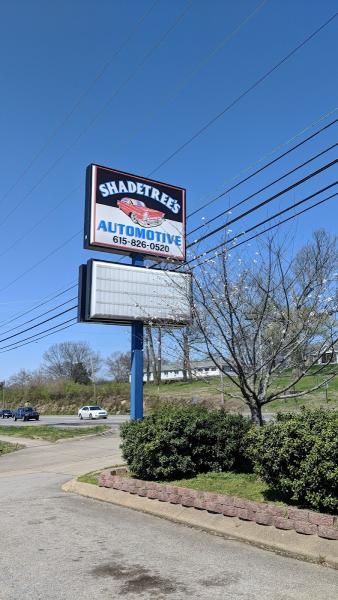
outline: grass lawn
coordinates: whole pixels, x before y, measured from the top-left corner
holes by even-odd
[[[103,425],[99,425],[91,427],[63,428],[56,427],[54,426],[42,425],[40,426],[27,426],[23,427],[13,426],[0,426],[0,435],[19,437],[34,439],[41,439],[53,442],[63,439],[89,435],[101,433],[109,429],[109,426]]]
[[[104,469],[93,471],[86,474],[82,475],[77,478],[77,481],[85,483],[93,484],[94,485],[98,485],[98,482],[100,474],[104,471],[115,468],[123,466],[124,468],[125,464],[121,465],[122,464],[118,465],[114,465],[110,467],[107,467]],[[129,476],[127,473],[125,476]]]
[[[267,485],[255,474],[238,473],[234,472],[220,473],[212,473],[201,474],[193,478],[167,482],[163,482],[174,486],[191,488],[192,489],[236,496],[254,501],[272,503],[281,506],[287,506],[284,502],[277,498],[275,494],[269,490]],[[95,485],[98,485],[98,480],[102,470],[90,472],[77,478],[78,481]],[[121,476],[130,477],[129,473]]]
[[[24,447],[23,445],[4,442],[0,441],[0,456],[4,454],[10,453],[20,449]]]
[[[77,481],[85,483],[93,484],[94,485],[98,485],[98,480],[100,475],[102,471],[98,470],[99,471],[93,471],[86,474],[82,475],[77,478]]]
[[[144,393],[146,404],[150,410],[157,400],[190,400],[194,398],[214,403],[219,406],[221,402],[221,381],[217,376],[206,380],[199,380],[191,382],[182,382],[182,381],[163,383],[158,387],[151,384],[145,384]],[[305,396],[285,400],[279,399],[263,407],[263,412],[278,412],[299,411],[304,406],[310,409],[319,408],[338,410],[338,376],[328,384],[327,397],[325,388],[321,388]],[[231,381],[224,378],[225,409],[236,412],[248,410],[245,402],[238,399],[232,399],[226,394],[237,391]],[[317,385],[326,378],[324,373],[315,376],[310,374],[306,376],[295,386],[294,390],[301,392],[309,387]],[[279,389],[291,381],[291,374],[287,370],[284,375],[280,375],[275,378],[273,388]]]
[[[170,485],[185,487],[197,490],[236,496],[250,500],[261,502],[267,502],[277,504],[282,506],[286,504],[280,500],[269,490],[267,485],[255,474],[239,473],[234,472],[214,473],[210,473],[197,475],[196,477],[189,479],[184,479],[170,482]]]

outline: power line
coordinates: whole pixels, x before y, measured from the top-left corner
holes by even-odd
[[[171,102],[184,88],[192,77],[194,77],[213,57],[216,53],[240,31],[242,27],[250,21],[255,15],[269,0],[263,0],[233,31],[225,36],[222,40],[197,66],[189,76],[184,78],[179,84],[174,95],[170,98],[169,102],[166,99],[161,105],[162,107]],[[76,192],[77,192],[80,186],[77,186],[72,192],[67,194],[56,206],[46,213],[44,217],[43,217],[28,230],[25,231],[24,235],[20,237],[8,247],[0,254],[0,258],[6,254],[20,242],[27,237],[56,210],[71,196]],[[131,141],[142,129],[140,129],[127,139],[127,142]],[[13,186],[12,190],[22,177],[20,175],[20,178]],[[150,118],[147,122],[151,121],[153,114],[150,114]],[[40,152],[41,155],[42,150]]]
[[[221,247],[226,243],[229,243],[239,238],[260,226],[268,222],[300,205],[323,192],[335,186],[338,182],[336,181],[318,190],[312,194],[284,209],[267,218],[255,225],[246,230],[243,231],[216,246],[201,253],[186,263],[189,264],[210,253],[216,250]]]
[[[305,213],[335,197],[338,196],[338,193],[335,193],[311,205],[289,217],[278,222],[248,238],[240,242],[231,248],[235,250],[240,246],[249,242],[263,234],[268,232],[277,227],[289,221],[294,219],[300,215]],[[209,258],[190,268],[193,269],[198,267],[207,262],[213,260]],[[227,248],[221,252],[216,254],[218,256],[222,255],[226,252],[228,252]],[[225,243],[228,243],[228,241],[223,244],[220,244],[217,248],[224,246]],[[209,249],[208,251],[203,254],[209,254]],[[210,252],[215,250],[214,247]]]
[[[191,235],[200,229],[205,227],[216,220],[220,217],[236,208],[254,197],[258,194],[264,191],[305,166],[309,164],[313,161],[330,151],[338,145],[337,142],[322,151],[313,156],[309,159],[297,166],[281,176],[275,179],[255,192],[249,195],[245,198],[239,202],[227,208],[227,210],[223,211],[207,221],[200,225],[195,228],[188,233],[187,237]]]
[[[146,18],[152,11],[160,0],[156,0],[151,4],[150,8],[145,11],[138,20],[127,37],[117,49],[112,56],[104,65],[89,84],[80,95],[70,110],[63,119],[50,134],[38,152],[33,157],[26,167],[20,174],[8,191],[4,195],[1,199],[1,202],[8,197],[8,196],[27,173],[32,166],[55,138],[58,132],[62,129],[79,107],[82,101],[91,91],[104,74],[113,61],[127,45],[133,36]]]
[[[56,310],[61,307],[66,305],[75,300],[77,300],[77,296],[75,296],[64,302],[42,313],[35,317],[24,322],[19,324],[20,325],[15,326],[8,330],[1,333],[1,335],[3,335],[21,327],[25,326],[25,325],[30,323]]]
[[[207,206],[223,195],[250,179],[260,172],[273,164],[308,141],[312,139],[336,123],[338,119],[335,119],[297,144],[259,169],[218,196],[204,206]],[[21,278],[35,268],[44,262],[51,256],[61,249],[83,231],[80,230],[70,238],[53,250],[27,270],[22,273],[8,284],[0,289],[0,292],[4,291]],[[21,314],[1,323],[0,326],[3,326],[32,311],[49,301],[47,301]],[[304,130],[307,130],[328,116],[334,113],[338,109],[333,109],[333,110],[323,115],[316,121],[307,126]],[[198,212],[204,208],[202,206],[188,216],[189,218]],[[292,139],[299,136],[302,132],[298,133]],[[290,142],[289,139],[285,144]],[[76,283],[75,285],[71,287],[76,287]],[[67,290],[73,288],[67,288]],[[59,295],[58,293],[55,297]]]
[[[63,291],[50,298],[49,299],[22,313],[15,315],[10,319],[1,323],[2,327],[18,319],[23,316],[32,312],[38,308],[50,302],[54,299],[62,295],[70,290],[78,287],[78,283],[74,283],[74,284]],[[35,320],[48,313],[77,298],[78,297],[74,297],[66,302],[57,306],[50,310],[40,314],[36,317],[27,322],[27,323]],[[8,331],[12,331],[25,324],[26,323],[22,323],[22,324],[14,327]],[[121,258],[116,260],[115,262],[122,262],[126,256],[122,256]],[[0,335],[4,335],[8,332],[7,331],[0,333]]]
[[[231,187],[227,189],[194,211],[187,215],[187,219],[191,218],[194,215],[220,198],[241,185],[270,166],[283,158],[333,125],[338,121],[338,119],[335,119],[327,125],[308,137],[298,144],[294,146],[250,175]],[[36,229],[36,227],[44,221],[71,196],[82,186],[79,185],[69,193],[52,209],[36,223],[10,246],[5,249],[0,255],[0,259],[3,256]],[[318,119],[307,126],[301,131],[285,142],[279,145],[273,150],[269,154],[268,156],[298,137],[303,133],[308,130],[338,110],[335,107],[333,110],[323,115]],[[263,160],[264,156],[255,163],[246,168],[243,172],[245,172]],[[240,175],[236,175],[232,180],[236,179]],[[190,235],[194,230],[187,235]]]
[[[46,329],[38,333],[36,333],[23,339],[13,343],[0,347],[1,350],[15,346],[20,343],[29,340],[33,339],[31,338],[35,338],[41,334],[47,332],[57,329],[60,326],[66,323],[68,323],[72,321],[78,317],[74,317],[72,318],[67,320],[61,323]],[[36,341],[37,340],[33,340],[34,341]]]
[[[226,43],[230,42],[249,21],[258,13],[269,0],[264,0],[258,5],[244,18],[234,30],[226,34],[219,44],[216,45],[207,55],[207,56],[200,61],[188,76],[184,77],[179,82],[174,92],[169,99],[165,98],[164,102],[156,104],[159,109],[169,105],[186,86],[189,81],[196,76],[203,67],[223,48]],[[129,136],[126,139],[127,144],[132,140],[151,122],[153,115],[151,112],[146,121],[144,122],[142,127],[135,131]]]
[[[190,218],[222,197],[235,189],[272,165],[303,145],[305,143],[309,141],[336,123],[337,123],[338,119],[335,119],[327,125],[323,127],[313,134],[309,136],[271,161],[270,161],[234,185],[218,194],[218,195],[189,214],[186,218]],[[268,156],[275,153],[280,148],[290,143],[312,127],[337,111],[335,107],[333,110],[327,113],[288,140],[278,146],[267,155]],[[264,160],[265,156],[246,168],[242,173],[246,172]],[[237,179],[241,173],[239,175],[233,178],[230,181]]]
[[[10,216],[19,208],[30,195],[51,172],[55,167],[64,157],[78,142],[106,110],[114,97],[122,90],[124,86],[128,84],[170,33],[179,23],[183,18],[192,5],[192,0],[189,0],[184,9],[172,24],[144,56],[141,61],[127,78],[123,80],[122,84],[112,93],[104,104],[94,115],[87,125],[83,128],[75,139],[57,158],[38,181],[28,192],[10,211],[6,216],[2,218],[1,225],[5,224]]]
[[[238,243],[236,243],[236,248],[241,245],[249,242],[250,241],[280,225],[291,220],[304,213],[322,204],[332,198],[337,196],[338,192],[319,201],[310,206],[279,222]],[[39,336],[41,332],[39,333],[4,347],[0,348],[1,352],[0,353],[7,352],[38,341],[52,334],[47,332],[47,335]],[[264,223],[289,210],[311,198],[317,195],[323,191],[337,184],[337,181],[302,200],[272,216],[272,217],[252,227],[242,234],[247,233],[260,226]],[[60,327],[62,325],[76,319],[75,317],[44,331],[49,332]],[[207,259],[190,268],[193,270],[206,262],[210,262],[211,259]],[[72,325],[68,325],[57,330],[61,331],[75,324],[74,322]],[[215,250],[214,248],[202,254],[203,255]],[[24,341],[32,338],[36,338],[32,341]],[[219,254],[221,255],[228,250],[224,250]],[[224,246],[224,244],[222,244],[217,247]],[[186,264],[189,264],[194,261],[191,261]],[[11,348],[8,350],[4,349],[6,348]],[[195,257],[195,260],[200,257]],[[57,331],[52,332],[57,334]],[[232,240],[228,240],[227,243]],[[78,308],[76,306],[72,308]]]
[[[0,259],[5,255],[15,247],[16,247],[18,243],[22,241],[26,238],[30,236],[32,232],[48,218],[52,214],[71,197],[77,192],[80,186],[76,186],[71,192],[66,194],[59,203],[58,203],[52,208],[40,219],[32,225],[29,229],[25,229],[25,233],[15,240],[11,245],[6,247],[0,255]]]
[[[58,332],[69,328],[76,324],[77,323],[72,323],[74,324],[68,325],[66,326],[61,328],[56,331],[51,332],[53,333],[48,333],[39,337],[32,341],[25,342],[21,344],[19,344],[12,348],[5,350],[0,351],[0,354],[3,353],[9,352],[13,350],[15,350],[23,346],[25,346],[36,342],[55,333],[59,333]],[[67,323],[75,319],[76,318],[74,318],[67,321],[61,324]],[[50,331],[55,328],[50,328],[50,329],[46,331]]]
[[[244,91],[244,95],[247,93],[267,77],[271,72],[277,68],[284,62],[289,58],[299,49],[313,37],[322,29],[327,25],[335,18],[336,14],[335,14],[319,28],[309,36],[299,45],[293,50],[276,65],[267,73],[250,88],[245,92]],[[144,59],[144,60],[153,52],[154,48],[152,48],[148,53]],[[228,110],[228,107],[213,120],[213,122],[222,114]],[[48,256],[31,268],[33,268],[48,258],[51,255],[48,255]],[[168,34],[169,30],[163,36],[164,38]],[[27,270],[26,272],[19,276],[19,278],[28,272]],[[8,285],[12,285],[17,279],[13,281]],[[0,291],[4,291],[8,286],[6,287],[1,289]],[[191,6],[189,5],[187,6],[184,12]],[[162,37],[161,39],[158,43],[157,46],[161,43]],[[53,253],[59,249],[61,248],[59,246],[59,248],[52,252]],[[178,18],[178,19],[182,18],[181,14]],[[176,25],[174,24],[171,28],[172,28]],[[234,101],[235,103],[239,100],[237,99],[238,100]],[[68,243],[69,240],[64,243]],[[140,66],[139,64],[138,69]],[[95,119],[97,118],[96,116]],[[81,134],[82,135],[83,131]]]
[[[317,29],[308,36],[262,76],[258,79],[214,117],[211,119],[192,136],[187,141],[182,144],[172,153],[155,168],[151,171],[149,175],[153,175],[157,171],[174,157],[205,131],[235,105],[248,94],[257,87],[276,70],[314,37],[334,20],[338,13],[335,13]]]
[[[11,319],[4,321],[0,323],[1,327],[3,327],[12,322],[36,310],[36,309],[41,307],[64,294],[70,290],[75,288],[76,286],[77,288],[77,283],[75,283],[71,285],[71,286],[49,298],[30,309],[21,313],[14,315]]]
[[[217,196],[188,215],[187,219],[200,211],[205,207],[208,206],[224,195],[241,185],[270,166],[283,158],[307,142],[316,137],[329,128],[338,122],[338,119],[335,119],[321,128],[274,159],[270,161],[258,169],[253,173],[238,182],[231,187],[221,193]],[[288,140],[278,146],[267,155],[266,156],[269,156],[282,147],[294,140],[302,134],[310,129],[315,125],[316,125],[329,116],[333,114],[338,110],[335,107],[334,109],[324,114],[315,121],[311,123],[298,133]],[[154,264],[151,268],[155,268],[165,261],[165,259],[159,263]],[[253,164],[258,164],[265,158],[265,155],[263,158],[257,161]],[[234,206],[229,208],[223,213],[225,213],[234,208]],[[253,165],[244,170],[244,172],[251,168]],[[192,232],[189,232],[187,236],[188,237]],[[238,176],[232,179],[238,178]],[[242,203],[241,201],[238,205]]]
[[[186,246],[189,248],[216,233],[222,229],[237,221],[272,201],[276,198],[304,182],[328,168],[337,162],[337,160],[335,160],[330,163],[322,167],[316,171],[308,175],[299,181],[293,184],[280,192],[269,198],[233,219],[222,225],[197,240]],[[49,253],[28,269],[27,269],[4,287],[0,289],[0,292],[4,291],[34,269],[56,253],[64,247],[80,234],[82,230],[79,231]]]
[[[28,269],[27,269],[5,286],[0,289],[0,292],[3,292],[20,279],[33,270],[38,266],[44,262],[53,255],[55,254],[69,243],[76,237],[82,233],[82,229],[76,233],[69,238],[64,242],[55,248],[44,257]]]
[[[255,225],[243,232],[234,236],[226,241],[229,243],[234,240],[235,240],[249,232],[281,215],[298,206],[326,190],[337,184],[337,182],[335,182],[323,188],[292,205],[276,213],[272,216],[266,219]],[[69,309],[60,313],[24,330],[0,340],[0,343],[7,340],[22,334],[22,333],[40,326],[46,322],[48,322],[77,307],[77,304]],[[19,327],[35,320],[46,314],[51,312],[61,306],[71,301],[71,300],[66,302],[43,313],[37,317],[26,322],[14,328],[15,330]],[[214,251],[224,244],[220,244],[202,253],[187,263],[188,264],[209,253]],[[315,174],[317,174],[322,170],[318,170]],[[265,202],[260,204],[266,203],[268,201],[263,201]],[[243,216],[247,216],[245,212]],[[240,219],[238,216],[236,220]],[[3,335],[8,332],[4,332]],[[333,163],[338,161],[333,161]],[[230,223],[226,224],[229,225]]]
[[[23,330],[15,334],[6,337],[1,339],[0,342],[1,343],[8,340],[18,336],[26,332],[36,328],[67,313],[77,308],[77,304],[73,306],[60,312],[53,316]]]
[[[267,168],[315,137],[335,124],[338,120],[337,118],[303,140],[302,141],[268,163],[264,165],[259,169],[230,188],[226,190],[204,205],[204,207],[208,206],[222,196],[236,188]],[[47,255],[40,261],[33,266],[31,270],[43,262],[65,245],[74,238],[71,238],[67,240],[60,246]],[[312,123],[305,128],[305,131],[312,127],[338,110],[336,108],[331,111],[323,115],[316,121]],[[11,282],[5,287],[0,290],[1,293],[23,276],[30,271],[25,271],[16,279]],[[187,218],[191,217],[203,208],[203,206],[189,214]],[[303,133],[303,130],[290,139],[294,139]],[[61,204],[70,196],[67,194],[60,204]],[[289,140],[281,145],[285,145],[292,140]],[[47,214],[39,223],[45,219],[50,213]],[[79,232],[72,237],[76,237],[80,232]],[[32,229],[33,229],[37,226],[35,225]],[[7,325],[7,322],[3,323]]]
[[[338,162],[338,159],[336,159],[326,164],[320,168],[292,184],[275,194],[230,220],[224,224],[221,225],[187,245],[187,249],[206,239],[211,236],[252,213],[266,205],[282,195],[288,192],[321,173],[328,169]]]

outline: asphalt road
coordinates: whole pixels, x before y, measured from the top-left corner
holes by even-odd
[[[128,421],[130,417],[129,415],[110,415],[107,419],[89,420],[80,420],[76,415],[41,415],[39,421],[32,421],[24,422],[21,420],[15,421],[11,418],[7,419],[0,418],[0,425],[9,426],[13,425],[17,426],[38,425],[44,424],[45,425],[53,425],[63,427],[77,427],[86,426],[86,427],[99,424],[105,424],[115,427],[126,421]],[[275,419],[275,413],[264,413],[264,420],[268,421]],[[250,416],[247,413],[246,416]]]
[[[32,441],[30,447],[0,458],[0,600],[109,600],[117,598],[160,600],[202,599],[208,600],[337,600],[338,572],[318,566],[286,558],[234,541],[227,540],[127,509],[61,492],[60,485],[71,477],[90,470],[119,462],[119,438],[116,430],[108,435],[53,444]]]
[[[80,420],[76,415],[41,415],[39,421],[31,421],[23,422],[21,419],[15,422],[13,418],[0,418],[0,425],[9,426],[13,425],[17,426],[38,425],[52,425],[65,427],[68,426],[74,426],[78,427],[83,426],[89,426],[101,424],[114,426],[119,425],[123,422],[129,420],[129,415],[114,415],[110,416],[106,419],[84,420]]]

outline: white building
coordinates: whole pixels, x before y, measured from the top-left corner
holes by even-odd
[[[336,347],[333,349],[331,349],[324,353],[319,359],[317,364],[338,364],[338,350]]]
[[[222,375],[220,371],[210,359],[191,361],[192,378],[196,380],[213,377]],[[161,376],[161,381],[168,381],[183,380],[183,373],[182,362],[178,363],[162,363]],[[147,383],[147,371],[144,369],[143,381]],[[151,370],[150,375],[150,383],[154,380],[153,372]]]

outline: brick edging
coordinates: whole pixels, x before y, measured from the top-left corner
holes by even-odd
[[[189,507],[214,513],[222,514],[227,517],[237,517],[242,520],[253,521],[262,526],[272,526],[284,530],[293,530],[300,534],[309,535],[317,535],[322,538],[333,540],[338,540],[338,517],[333,515],[314,512],[289,506],[281,507],[252,501],[237,497],[208,492],[204,492],[187,488],[168,485],[110,474],[106,472],[100,475],[99,486],[115,489],[140,496]]]

